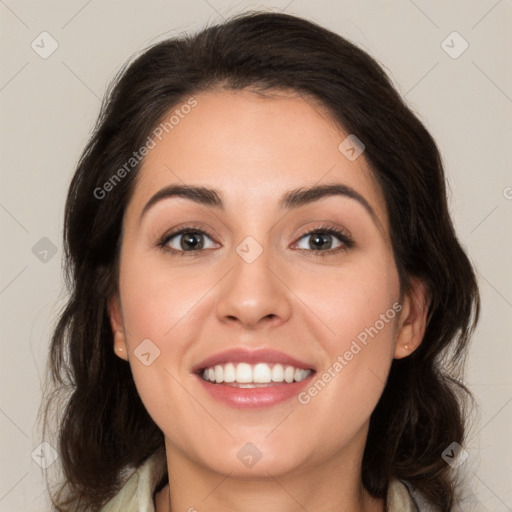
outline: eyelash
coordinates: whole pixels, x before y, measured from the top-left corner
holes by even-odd
[[[311,230],[305,232],[300,235],[299,240],[306,236],[318,233],[336,236],[340,241],[342,245],[335,249],[331,249],[326,251],[321,250],[317,251],[305,249],[296,249],[302,253],[310,253],[312,252],[321,257],[332,256],[352,248],[355,244],[351,236],[343,230],[334,228],[328,225],[320,225]],[[183,257],[188,256],[195,256],[199,251],[182,251],[167,247],[167,243],[176,236],[191,233],[205,235],[212,238],[209,234],[199,227],[194,225],[190,225],[182,228],[177,231],[165,234],[156,245],[161,249],[166,252]]]

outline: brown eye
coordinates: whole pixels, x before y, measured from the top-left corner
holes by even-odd
[[[192,227],[187,227],[181,229],[178,231],[165,235],[158,244],[159,247],[166,251],[184,256],[188,253],[192,254],[199,252],[203,249],[215,248],[215,244],[213,242],[212,247],[208,247],[205,243],[205,237],[211,241],[212,239],[206,232],[201,229]]]
[[[341,230],[336,229],[329,226],[319,226],[305,233],[301,237],[301,239],[309,239],[304,245],[303,247],[297,247],[301,252],[305,251],[317,253],[320,256],[330,255],[350,249],[355,245],[350,235]],[[335,239],[339,239],[337,244],[333,249],[333,243],[335,243]]]

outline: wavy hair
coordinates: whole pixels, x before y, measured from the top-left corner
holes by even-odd
[[[57,443],[64,480],[50,497],[57,512],[83,512],[97,510],[121,489],[125,468],[137,467],[164,444],[163,434],[148,414],[137,392],[128,363],[114,355],[112,333],[107,312],[108,299],[117,291],[120,240],[123,214],[134,188],[140,161],[102,199],[98,191],[131,157],[170,111],[200,91],[251,88],[261,91],[292,90],[317,100],[347,133],[355,134],[365,145],[364,157],[380,187],[387,206],[393,252],[403,291],[410,290],[411,276],[426,282],[430,295],[427,329],[420,347],[408,357],[393,361],[385,389],[372,415],[362,465],[362,483],[374,497],[384,497],[391,477],[408,481],[443,512],[449,512],[454,504],[455,486],[451,469],[440,456],[453,441],[463,444],[467,420],[465,405],[472,396],[461,380],[470,337],[478,319],[480,304],[475,272],[456,235],[448,209],[443,163],[434,139],[399,94],[381,66],[372,57],[345,38],[310,21],[287,14],[250,11],[192,34],[186,34],[156,43],[124,65],[108,89],[93,133],[82,154],[68,190],[64,224],[64,265],[68,299],[56,323],[51,340],[43,405],[45,433],[52,413],[58,417]]]

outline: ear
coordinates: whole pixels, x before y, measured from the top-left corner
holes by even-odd
[[[427,285],[420,278],[411,277],[411,290],[405,296],[403,302],[403,308],[400,315],[395,348],[394,359],[400,359],[406,357],[416,350],[422,341],[426,330],[429,305],[429,293]]]
[[[113,334],[114,340],[114,353],[126,361],[128,360],[128,352],[125,333],[118,294],[116,294],[108,301],[108,313]]]

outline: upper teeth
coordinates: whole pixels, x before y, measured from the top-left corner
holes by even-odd
[[[207,368],[203,371],[203,379],[212,382],[220,383],[224,382],[251,383],[285,382],[290,383],[294,381],[299,382],[303,380],[311,374],[311,370],[307,370],[296,368],[292,366],[284,366],[280,364],[274,364],[272,367],[265,363],[260,363],[253,365],[246,363],[228,363],[221,365],[217,365],[213,367]]]

